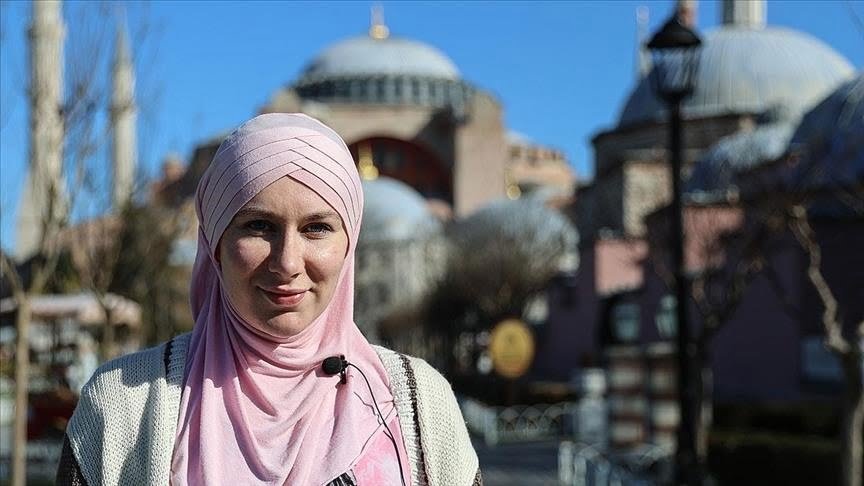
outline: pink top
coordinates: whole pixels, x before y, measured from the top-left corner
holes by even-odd
[[[401,485],[399,477],[399,466],[393,444],[387,436],[383,427],[375,436],[352,470],[357,486],[374,485]],[[410,486],[410,467],[405,449],[398,417],[394,416],[388,423],[389,429],[393,434],[396,443],[398,447],[398,453],[401,458],[405,484]]]

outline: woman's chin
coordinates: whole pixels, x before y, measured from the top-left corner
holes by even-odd
[[[287,316],[284,315],[268,320],[258,327],[260,331],[276,338],[290,338],[300,333],[306,329],[311,322],[303,319],[296,315]]]

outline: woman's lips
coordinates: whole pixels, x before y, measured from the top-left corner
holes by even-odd
[[[307,290],[289,290],[285,291],[279,290],[270,290],[262,288],[263,293],[271,302],[280,307],[290,308],[298,305],[304,298],[307,293]]]

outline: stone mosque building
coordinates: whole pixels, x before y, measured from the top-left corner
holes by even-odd
[[[573,283],[577,307],[560,306],[549,316],[549,337],[543,358],[536,364],[539,372],[560,378],[581,365],[600,362],[602,345],[616,341],[615,334],[638,336],[639,322],[653,326],[673,313],[674,305],[662,291],[645,309],[638,302],[651,271],[649,217],[668,205],[672,197],[668,166],[666,110],[662,102],[654,97],[649,80],[650,64],[643,51],[635,86],[623,97],[618,119],[614,126],[601,129],[593,138],[595,177],[591,183],[579,188],[571,210],[580,234],[580,268]],[[706,171],[694,167],[699,160],[717,152],[742,154],[744,145],[766,157],[783,153],[793,128],[804,112],[855,72],[849,62],[826,44],[801,32],[767,24],[765,1],[724,0],[721,4],[721,25],[704,33],[700,65],[695,92],[681,107],[686,126],[683,135],[683,158],[685,175],[693,171],[691,203],[705,197],[704,191],[696,190]],[[678,8],[696,8],[696,1],[677,1]],[[573,320],[588,324],[573,327]],[[639,19],[644,25],[648,21],[643,14]],[[747,145],[741,139],[755,140]],[[713,179],[718,171],[709,171]],[[575,353],[571,343],[578,343]]]
[[[561,151],[536,144],[524,136],[506,130],[501,102],[491,93],[463,79],[456,65],[443,52],[423,42],[390,35],[379,10],[374,12],[369,33],[339,41],[313,56],[296,80],[276,91],[258,112],[303,112],[324,121],[343,137],[357,163],[365,187],[364,229],[358,246],[357,271],[356,321],[374,339],[376,323],[418,299],[443,263],[442,224],[454,218],[461,218],[496,199],[511,198],[539,189],[566,200],[572,195],[576,180],[573,170]],[[154,188],[154,197],[172,205],[188,205],[199,179],[215,154],[223,136],[218,136],[197,146],[186,169],[178,160],[165,162],[162,179]],[[196,231],[190,227],[186,238],[177,244],[175,261],[193,263]]]
[[[682,106],[686,126],[683,135],[685,179],[702,158],[734,152],[740,160],[748,149],[760,157],[778,156],[783,152],[794,127],[804,113],[854,73],[853,65],[820,40],[790,29],[766,25],[764,1],[725,0],[722,4],[722,23],[716,28],[705,32],[695,93]],[[595,177],[592,183],[580,188],[574,208],[581,238],[585,289],[593,289],[586,299],[593,301],[639,288],[643,282],[642,262],[647,258],[650,216],[669,204],[671,187],[668,172],[666,108],[653,95],[648,77],[648,68],[643,68],[632,91],[624,98],[618,120],[614,127],[600,130],[592,139],[595,155]],[[688,197],[693,204],[707,196],[700,180],[706,177],[704,167],[695,170]],[[696,2],[679,2],[679,5],[693,6]],[[592,311],[585,317],[596,318]],[[717,170],[709,173],[715,179]]]
[[[261,112],[305,112],[320,119],[335,129],[346,140],[365,178],[379,174],[405,182],[426,198],[446,203],[456,216],[465,216],[489,201],[539,186],[552,186],[568,196],[574,185],[574,177],[562,153],[542,146],[535,146],[506,131],[501,103],[490,93],[464,80],[452,60],[432,46],[410,39],[391,36],[376,11],[369,33],[337,42],[316,55],[293,84],[276,92]]]
[[[571,284],[573,305],[552,303],[533,373],[565,381],[579,368],[603,365],[610,380],[610,440],[614,446],[627,447],[644,441],[673,445],[677,416],[673,391],[652,388],[675,366],[671,351],[676,332],[674,295],[670,292],[662,262],[668,257],[668,209],[670,194],[667,111],[653,95],[648,77],[648,63],[631,91],[623,99],[617,124],[594,135],[595,180],[578,190],[572,210],[580,231],[580,267]],[[712,244],[727,245],[724,235],[747,230],[745,224],[752,219],[741,199],[766,197],[751,185],[761,170],[784,171],[797,140],[822,139],[823,151],[844,146],[854,159],[843,173],[845,184],[862,184],[861,118],[863,83],[848,61],[820,40],[790,29],[766,25],[765,1],[726,0],[721,3],[722,24],[704,33],[695,93],[683,103],[685,184],[684,211],[686,271],[690,277],[730,264],[726,252],[715,259],[702,251]],[[816,399],[836,393],[841,380],[837,363],[821,344],[820,303],[807,280],[806,257],[788,234],[766,254],[775,277],[760,272],[746,288],[734,312],[711,343],[710,361],[715,399],[719,402]],[[861,219],[832,216],[812,221],[824,249],[826,277],[846,306],[845,325],[850,328],[864,316],[860,296],[863,273],[849,269],[861,267]],[[836,154],[816,159],[817,173],[835,173],[831,166],[842,163]],[[846,107],[814,112],[834,98]],[[691,301],[689,315],[699,322],[700,312]],[[801,310],[790,312],[783,301],[794,300]],[[676,8],[693,8],[695,1],[679,1]]]
[[[495,199],[506,197],[513,198],[539,187],[552,189],[559,194],[570,196],[575,186],[575,173],[560,151],[534,143],[525,137],[507,130],[503,116],[503,107],[493,94],[461,78],[458,68],[446,55],[430,45],[411,39],[392,36],[376,11],[368,35],[361,35],[337,42],[314,56],[296,80],[275,92],[259,112],[302,112],[318,118],[333,128],[344,138],[356,160],[362,177],[369,181],[380,176],[398,180],[420,193],[438,217],[462,217]],[[190,194],[221,140],[220,135],[198,146],[185,173],[174,164],[166,168],[167,183],[177,186],[170,197],[184,197]]]

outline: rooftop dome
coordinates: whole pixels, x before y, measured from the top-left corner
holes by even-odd
[[[853,69],[849,62],[824,43],[806,34],[783,28],[754,28],[732,24],[724,26],[705,35],[695,93],[683,104],[684,115],[690,117],[705,117],[739,113],[762,113],[781,104],[799,115],[853,74]],[[619,118],[618,127],[665,119],[666,107],[654,97],[648,76],[642,78],[629,97]]]
[[[791,171],[790,182],[793,188],[806,188],[838,186],[847,186],[864,182],[864,74],[859,73],[856,77],[840,86],[805,115],[796,129],[789,146],[790,153],[799,164]]]
[[[440,223],[429,211],[425,199],[411,187],[397,180],[386,177],[380,177],[373,180],[362,180],[364,196],[364,207],[360,238],[360,242],[406,240],[424,236],[440,229]]]
[[[389,37],[383,38],[375,38],[368,36],[358,36],[341,41],[328,47],[313,59],[301,75],[300,83],[332,78],[390,75],[427,77],[456,80],[460,79],[460,74],[454,63],[439,50],[429,45],[409,39]]]

